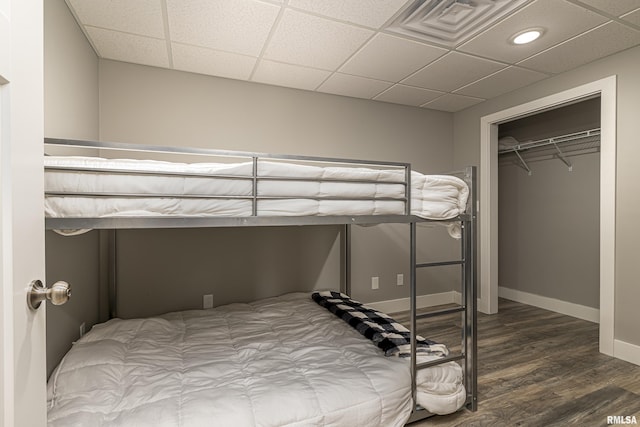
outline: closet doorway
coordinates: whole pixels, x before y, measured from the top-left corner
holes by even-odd
[[[499,296],[511,300],[597,323],[599,322],[599,269],[600,143],[600,96],[499,124],[498,131],[498,258]]]
[[[498,143],[499,125],[508,122],[528,116],[600,96],[600,192],[599,213],[600,219],[599,250],[599,352],[614,356],[614,329],[615,307],[614,300],[615,278],[616,149],[616,76],[611,76],[500,111],[481,118],[479,236],[479,310],[485,313],[497,313],[498,309]]]

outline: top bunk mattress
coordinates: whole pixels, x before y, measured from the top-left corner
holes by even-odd
[[[364,167],[320,166],[274,161],[231,163],[178,163],[150,160],[110,159],[91,157],[63,156],[45,156],[45,215],[51,218],[158,217],[195,217],[218,216],[224,217],[277,216],[392,215],[406,215],[406,173],[404,169],[377,169]],[[425,175],[412,170],[410,189],[411,214],[429,220],[445,220],[454,218],[465,211],[469,190],[467,184],[457,177],[448,175]]]

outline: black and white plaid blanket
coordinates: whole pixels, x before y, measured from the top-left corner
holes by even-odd
[[[371,340],[384,351],[385,356],[409,357],[411,353],[410,334],[409,330],[389,316],[352,299],[347,295],[332,291],[313,292],[312,299],[345,321],[363,335]],[[445,346],[419,336],[416,339],[418,353],[439,356],[445,356],[449,353]]]

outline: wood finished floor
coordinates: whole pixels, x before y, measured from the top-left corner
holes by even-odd
[[[598,353],[598,325],[593,323],[507,300],[500,299],[498,315],[478,315],[478,411],[472,413],[466,409],[446,416],[437,416],[411,424],[410,427],[443,426],[607,426],[607,416],[635,416],[640,424],[640,366]],[[418,331],[421,335],[446,344],[454,351],[460,352],[460,314],[445,317],[418,321]],[[408,322],[408,314],[404,313],[393,315],[399,321]]]

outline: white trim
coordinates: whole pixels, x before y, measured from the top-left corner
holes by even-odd
[[[12,218],[10,199],[11,195],[10,178],[11,165],[10,160],[9,127],[10,118],[9,113],[9,88],[2,83],[3,79],[0,72],[0,379],[0,425],[11,426],[15,424],[14,407],[15,398],[14,363],[14,319],[12,254],[13,234],[11,226]]]
[[[439,305],[455,303],[455,292],[452,291],[434,294],[417,296],[416,300],[417,308],[425,308]],[[366,305],[379,311],[386,313],[394,313],[410,310],[410,298],[402,298],[398,299],[367,303]]]
[[[479,234],[480,242],[479,259],[481,296],[478,310],[488,313],[497,312],[498,285],[497,271],[498,267],[497,194],[497,124],[594,96],[600,96],[601,102],[600,223],[600,332],[599,346],[600,352],[610,355],[614,354],[615,282],[616,145],[617,89],[616,76],[614,75],[587,84],[488,115],[481,118],[480,177],[480,227]]]
[[[595,323],[599,323],[600,314],[598,309],[557,299],[538,295],[526,292],[503,287],[499,287],[499,297],[529,305],[577,318]]]
[[[496,123],[489,121],[487,117],[482,117],[481,122],[480,179],[479,210],[479,247],[478,256],[479,260],[480,296],[478,307],[479,311],[488,314],[494,314],[498,312],[497,284],[498,280],[498,248],[497,244],[498,222],[498,199],[497,195],[498,169],[497,157],[498,145],[498,127]]]
[[[455,304],[462,305],[462,293],[458,291],[452,291],[454,295],[454,301],[453,301]]]
[[[616,235],[616,162],[617,126],[617,83],[615,75],[600,81],[601,89],[601,110],[600,195],[600,336],[599,344],[601,353],[610,355],[614,354],[615,285]]]
[[[614,357],[618,358],[625,361],[638,365],[640,365],[640,346],[618,340],[614,340]]]

